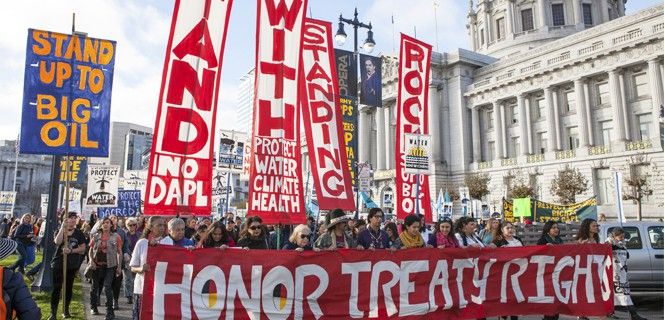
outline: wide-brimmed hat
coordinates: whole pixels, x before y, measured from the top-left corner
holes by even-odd
[[[12,254],[17,248],[17,244],[14,240],[4,238],[0,238],[0,260],[1,260]]]
[[[328,225],[327,223],[326,229],[330,229],[337,225],[337,224],[344,223],[350,220],[350,217],[345,214],[343,210],[339,209],[334,209],[329,213],[329,217],[330,219]]]

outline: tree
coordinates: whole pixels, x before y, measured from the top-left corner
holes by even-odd
[[[508,191],[507,195],[508,199],[523,198],[535,198],[536,194],[536,193],[535,189],[531,186],[522,182],[521,182],[513,184],[513,185]]]
[[[588,189],[588,181],[581,173],[578,169],[567,166],[564,169],[559,171],[557,175],[552,181],[550,191],[557,196],[561,204],[570,204],[575,203],[575,197],[580,194],[585,193]]]
[[[476,199],[481,200],[482,198],[490,193],[489,187],[490,178],[489,174],[485,173],[478,173],[474,174],[467,174],[465,177],[465,181],[466,185],[469,189],[469,195],[472,199]]]
[[[648,179],[648,175],[644,174],[640,174],[636,166],[631,166],[631,172],[630,177],[624,179],[624,181],[628,186],[627,190],[624,188],[622,199],[625,200],[631,200],[638,205],[638,209],[637,218],[640,222],[642,219],[642,202],[644,198],[653,195],[653,189],[650,184]]]

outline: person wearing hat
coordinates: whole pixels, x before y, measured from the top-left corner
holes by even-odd
[[[345,232],[345,228],[350,218],[340,209],[334,209],[329,213],[330,221],[325,228],[327,230],[324,234],[320,235],[316,242],[315,247],[324,250],[334,250],[342,248],[355,248],[356,246],[352,238]]]
[[[0,303],[4,305],[4,309],[7,314],[0,314],[0,318],[6,319],[10,318],[25,319],[41,319],[41,312],[33,299],[29,290],[25,283],[21,274],[17,273],[6,267],[0,267],[0,283],[2,283],[2,289],[0,293],[1,298]],[[17,243],[11,239],[0,238],[0,260],[4,259],[13,253],[17,248]],[[15,312],[15,316],[10,317],[6,316]]]

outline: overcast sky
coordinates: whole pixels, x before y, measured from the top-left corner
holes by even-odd
[[[112,101],[111,120],[131,122],[151,127],[154,125],[166,44],[174,1],[164,0],[106,0],[38,1],[21,0],[0,10],[0,22],[3,32],[0,38],[0,107],[0,139],[15,139],[18,134],[21,118],[26,41],[28,28],[32,28],[64,33],[71,32],[72,12],[76,12],[76,29],[86,32],[92,37],[116,40],[117,46]],[[438,0],[439,6],[436,10],[432,0],[382,0],[378,1],[356,0],[310,0],[307,16],[333,22],[333,32],[337,29],[337,18],[341,12],[345,18],[352,18],[354,7],[358,7],[360,21],[372,24],[377,45],[372,54],[393,53],[400,32],[411,35],[431,44],[436,51],[447,51],[458,47],[469,48],[465,29],[468,0]],[[256,0],[235,0],[232,9],[222,70],[220,96],[218,108],[218,129],[236,129],[236,106],[237,90],[242,76],[253,67],[255,55],[254,45]],[[659,0],[630,0],[627,5],[629,13],[663,2]],[[352,29],[347,26],[348,41],[342,48],[353,51]],[[363,29],[359,34],[359,45],[365,40],[367,33]],[[390,21],[394,17],[394,26]]]

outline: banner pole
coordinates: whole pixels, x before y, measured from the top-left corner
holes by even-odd
[[[62,293],[63,310],[65,310],[66,304],[66,286],[65,286],[67,275],[67,257],[68,253],[63,249],[69,248],[68,241],[68,228],[63,233],[62,251],[63,255],[63,280],[62,284],[63,288]],[[69,206],[69,197],[70,181],[69,176],[70,158],[67,154],[65,161],[66,166],[65,167],[65,209],[62,216],[61,223],[65,224],[68,216]]]
[[[357,161],[355,162],[356,166],[355,170],[356,172],[356,212],[354,216],[354,220],[360,219],[359,218],[360,198],[360,194],[359,175],[360,171],[359,168],[359,164]]]

